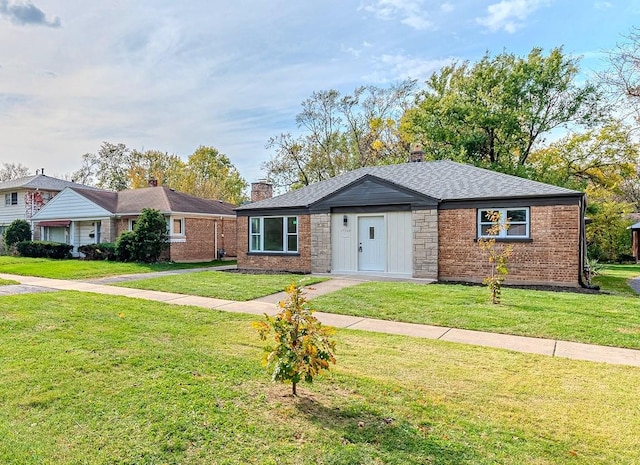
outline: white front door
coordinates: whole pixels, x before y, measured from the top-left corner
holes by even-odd
[[[385,271],[386,265],[386,246],[385,223],[383,216],[367,216],[358,218],[358,271]]]

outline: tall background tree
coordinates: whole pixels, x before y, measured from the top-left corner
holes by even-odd
[[[405,139],[423,144],[427,156],[436,159],[452,159],[511,173],[525,175],[530,154],[544,142],[544,137],[558,127],[571,128],[594,125],[604,112],[602,95],[593,84],[578,84],[579,60],[564,54],[561,48],[555,48],[545,56],[541,48],[534,48],[525,58],[507,52],[494,56],[487,54],[477,63],[454,63],[433,74],[426,83],[426,88],[418,94],[415,106],[407,111],[403,118],[402,129]]]
[[[11,180],[30,175],[30,170],[25,166],[20,163],[2,163],[2,167],[0,169],[0,182],[8,181]]]
[[[396,163],[407,158],[408,144],[400,138],[399,125],[400,118],[411,104],[416,86],[416,81],[409,80],[387,87],[365,86],[359,87],[351,94],[342,96],[336,89],[314,92],[311,97],[302,103],[302,110],[296,117],[296,122],[302,133],[298,136],[287,133],[271,138],[266,147],[275,151],[274,156],[263,165],[269,179],[278,187],[286,189],[296,188],[320,181],[363,166]]]
[[[132,188],[147,187],[150,179],[154,179],[157,183],[196,196],[222,200],[237,205],[247,199],[244,193],[247,184],[229,158],[212,147],[200,146],[185,162],[179,156],[155,150],[140,151],[128,149],[124,144],[114,144],[105,141],[97,152],[83,155],[81,168],[73,174],[74,181],[116,191]]]

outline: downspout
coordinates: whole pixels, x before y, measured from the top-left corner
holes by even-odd
[[[599,290],[600,286],[595,286],[584,282],[583,276],[585,263],[587,258],[586,229],[585,215],[586,213],[586,194],[583,193],[579,203],[580,207],[579,243],[578,262],[578,280],[579,284],[582,288],[595,290]]]
[[[214,260],[218,260],[218,221],[214,219]]]

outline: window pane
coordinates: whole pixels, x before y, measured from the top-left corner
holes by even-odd
[[[481,225],[481,236],[484,236],[495,235],[495,230],[494,232],[493,230],[494,234],[491,234],[492,231],[488,231],[494,226],[490,224],[488,225]]]
[[[173,222],[173,233],[176,234],[182,234],[182,220],[178,219],[174,219]]]
[[[369,227],[369,238],[370,240],[374,240],[375,238],[375,227]]]
[[[251,218],[251,232],[254,233],[259,234],[260,232],[260,218]]]
[[[260,249],[260,236],[258,235],[252,235],[251,238],[251,251],[259,251]]]
[[[297,252],[298,248],[298,240],[297,235],[289,235],[288,238],[288,252]]]
[[[279,217],[280,218],[264,218],[264,251],[284,251],[283,223],[283,218]]]
[[[516,225],[512,224],[507,231],[507,236],[526,236],[526,224],[518,224]]]
[[[482,210],[481,213],[481,220],[479,220],[483,223],[487,223],[496,222],[492,220],[492,218],[496,213],[496,211],[490,210]]]
[[[297,233],[297,217],[288,217],[287,220],[287,229],[288,233]]]
[[[523,209],[521,210],[509,210],[507,211],[507,215],[508,221],[513,222],[526,222],[527,212],[527,211]]]

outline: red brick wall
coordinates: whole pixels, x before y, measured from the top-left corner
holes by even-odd
[[[256,255],[248,254],[249,228],[248,230],[249,218],[245,216],[238,216],[237,221],[237,257],[239,269],[255,269],[277,271],[283,271],[311,273],[311,246],[310,215],[300,215],[298,218],[298,244],[299,254],[295,255],[266,255],[260,254]],[[326,247],[330,247],[329,243]]]
[[[169,250],[163,253],[161,258],[177,262],[197,262],[213,260],[218,256],[215,247],[214,233],[215,229],[214,223],[218,222],[218,248],[225,248],[227,258],[236,256],[236,222],[235,218],[216,219],[212,218],[193,218],[185,217],[185,242],[172,242]],[[121,218],[116,221],[116,228],[117,234],[114,240],[123,232],[129,230],[129,218]]]
[[[578,205],[560,205],[558,206],[534,206],[530,208],[530,220],[531,242],[514,242],[513,254],[509,261],[509,273],[505,282],[516,284],[548,284],[578,286],[580,209]],[[480,249],[476,240],[476,228],[477,214],[475,209],[458,209],[456,210],[440,210],[438,219],[439,265],[438,275],[440,280],[448,281],[464,280],[478,282],[489,274],[489,265],[486,256]],[[496,247],[503,247],[505,243],[498,243]]]

